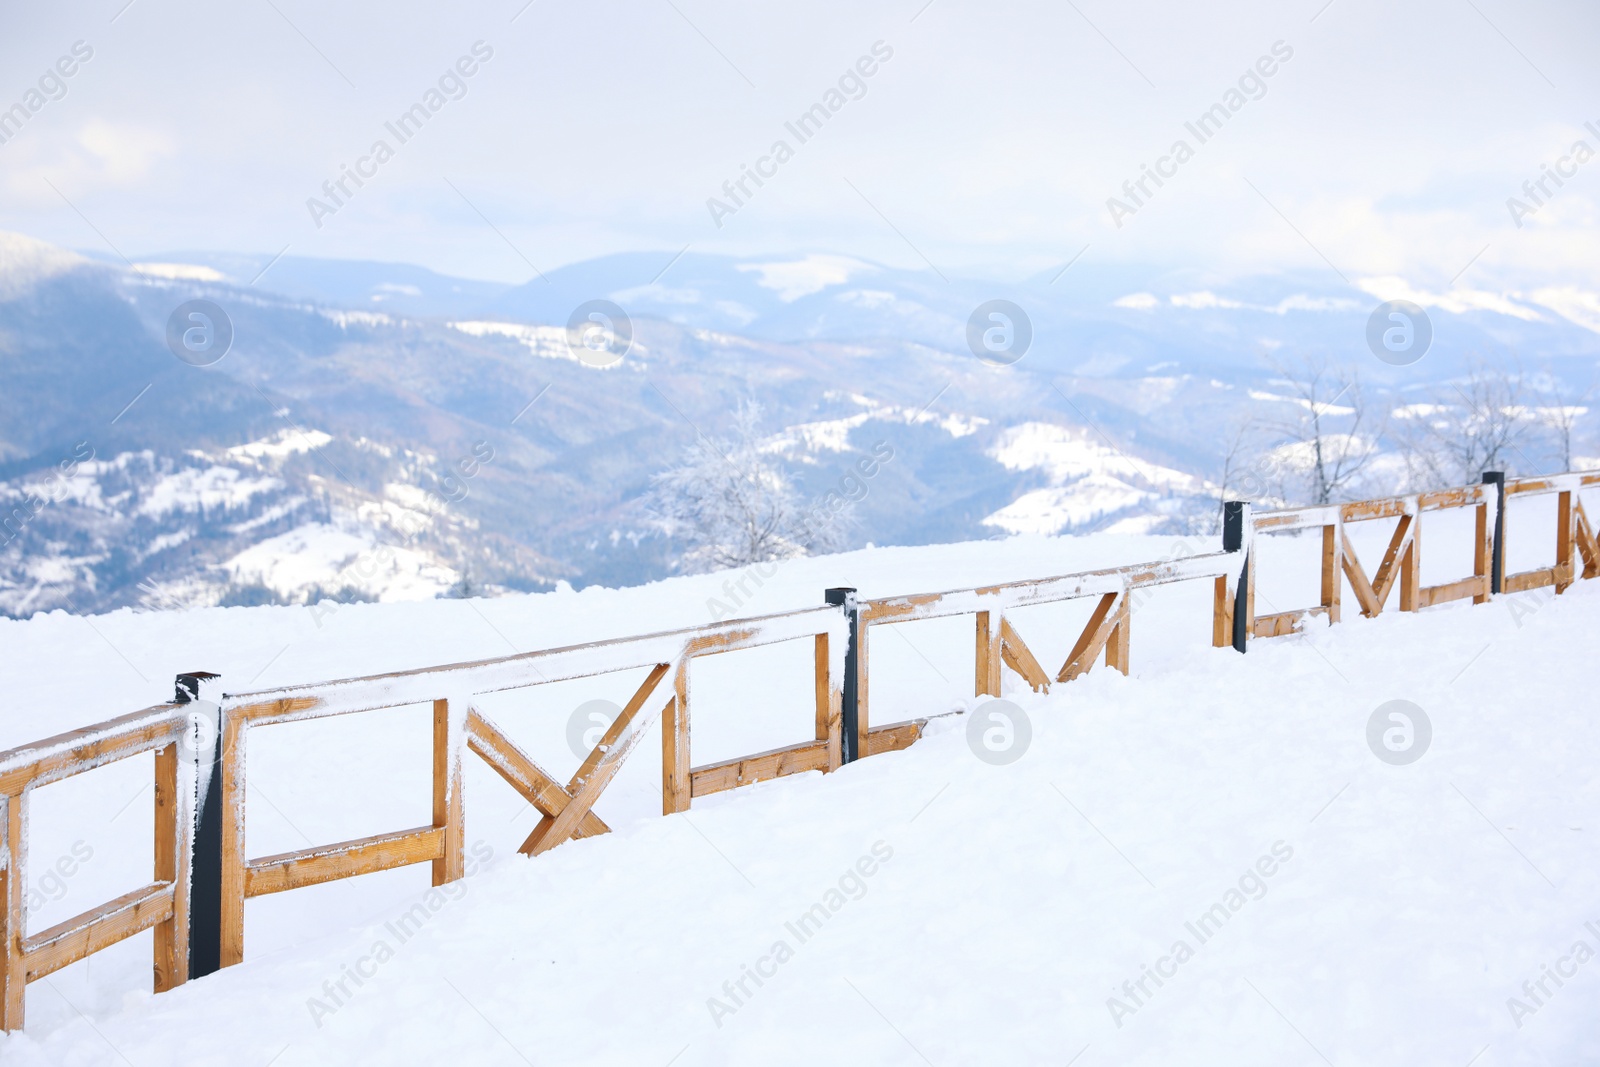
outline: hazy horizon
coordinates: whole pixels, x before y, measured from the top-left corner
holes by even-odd
[[[745,255],[820,250],[910,269],[1014,280],[1068,263],[1190,269],[1218,277],[1288,269],[1402,277],[1418,287],[1527,288],[1561,282],[1600,289],[1595,253],[1600,199],[1577,141],[1600,151],[1600,110],[1588,109],[1597,77],[1583,53],[1600,13],[1576,6],[1433,2],[1397,11],[1356,0],[1227,4],[1199,10],[1083,3],[1056,11],[1031,2],[975,11],[946,0],[914,0],[867,12],[836,3],[781,13],[707,4],[561,6],[517,0],[448,10],[399,5],[381,18],[289,0],[234,9],[116,0],[14,12],[0,55],[5,69],[0,228],[131,258],[191,248],[416,264],[443,273],[513,284],[606,253],[652,249]]]

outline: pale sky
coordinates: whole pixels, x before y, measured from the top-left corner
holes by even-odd
[[[1114,262],[1191,269],[1213,277],[1286,268],[1400,277],[1419,287],[1514,290],[1558,283],[1600,289],[1600,162],[1570,156],[1579,138],[1600,153],[1600,70],[1600,9],[1592,4],[1482,0],[1176,3],[919,1],[777,5],[698,0],[520,0],[477,4],[341,3],[316,0],[5,2],[0,13],[0,108],[41,103],[0,145],[0,226],[74,248],[141,256],[184,247],[405,261],[456,274],[518,282],[562,264],[617,251],[684,248],[711,253],[836,252],[906,267],[1013,278],[1063,264],[1089,245],[1077,270]],[[1277,45],[1283,59],[1205,144],[1186,129]],[[1194,152],[1129,216],[1116,228],[1106,202],[1184,139]],[[793,152],[718,225],[706,203],[783,139]],[[370,176],[316,226],[306,201],[361,160]],[[403,144],[386,128],[445,76],[424,128]],[[804,144],[784,126],[818,102],[838,108]],[[1548,165],[1569,172],[1534,204],[1521,189]],[[94,53],[58,82],[48,72],[81,41]],[[1515,225],[1505,201],[1514,195],[1538,210]],[[381,138],[394,158],[369,159]]]

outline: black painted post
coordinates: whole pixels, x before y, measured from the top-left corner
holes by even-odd
[[[190,720],[188,749],[193,765],[195,787],[194,828],[190,860],[191,894],[189,914],[189,979],[200,978],[220,970],[222,874],[222,724],[220,676],[209,672],[193,672],[176,677],[174,703],[203,705]]]
[[[1233,552],[1245,549],[1239,578],[1236,587],[1233,617],[1232,642],[1236,651],[1244,654],[1247,650],[1248,631],[1250,619],[1248,614],[1250,570],[1249,551],[1245,546],[1246,523],[1249,515],[1249,504],[1243,501],[1224,501],[1223,544],[1224,551]]]
[[[848,621],[848,639],[845,652],[841,716],[841,764],[847,764],[859,758],[859,665],[858,652],[859,630],[859,610],[855,596],[856,590],[850,586],[826,589],[826,603],[844,608]]]
[[[1496,485],[1498,503],[1493,534],[1491,564],[1491,593],[1497,595],[1501,593],[1504,573],[1504,533],[1506,500],[1505,491],[1505,473],[1501,471],[1485,471],[1482,475],[1482,483]]]

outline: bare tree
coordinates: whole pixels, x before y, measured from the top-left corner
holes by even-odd
[[[685,570],[715,570],[836,550],[842,546],[849,516],[805,508],[782,468],[761,450],[760,405],[746,400],[736,410],[732,437],[716,442],[702,435],[685,452],[680,464],[653,477],[650,504],[658,525],[671,536],[681,537],[690,545],[681,562]]]
[[[1520,367],[1513,373],[1480,361],[1473,365],[1465,379],[1446,384],[1437,390],[1434,402],[1412,405],[1403,410],[1405,430],[1399,435],[1413,483],[1438,487],[1476,482],[1485,470],[1515,471],[1533,466],[1523,453],[1536,427],[1535,415],[1525,401],[1526,388]]]
[[[1270,361],[1290,389],[1295,410],[1288,418],[1266,421],[1261,425],[1281,441],[1266,464],[1275,467],[1284,499],[1295,497],[1296,484],[1304,488],[1311,504],[1327,504],[1350,493],[1377,452],[1382,428],[1369,410],[1355,370],[1331,365],[1321,357],[1305,357],[1292,364]]]
[[[1588,404],[1596,389],[1593,381],[1576,395],[1565,387],[1551,374],[1549,379],[1556,384],[1543,392],[1546,403],[1540,410],[1541,420],[1552,436],[1554,449],[1560,459],[1561,471],[1574,470],[1574,441],[1579,419],[1589,412]]]

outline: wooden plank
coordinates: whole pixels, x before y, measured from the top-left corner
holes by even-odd
[[[543,818],[519,851],[536,856],[558,845],[567,839],[607,786],[658,715],[663,714],[665,710],[685,703],[676,693],[661,712],[634,716],[626,735],[613,734],[623,717],[619,716],[606,735],[610,740],[603,755],[589,776],[574,793],[573,798],[557,816]],[[685,793],[691,788],[691,774],[687,771],[684,776]],[[687,758],[687,746],[683,752]]]
[[[159,705],[87,727],[57,735],[0,753],[0,795],[16,795],[26,787],[46,784],[149,750],[162,747],[177,740],[187,721],[184,715],[175,711],[176,705]]]
[[[1347,523],[1396,517],[1406,515],[1415,505],[1415,497],[1404,496],[1354,502],[1340,505],[1340,518],[1343,523]]]
[[[1573,504],[1574,518],[1574,540],[1583,564],[1582,577],[1586,579],[1600,577],[1600,543],[1596,542],[1595,536],[1585,512],[1580,498],[1575,495]]]
[[[1490,585],[1488,578],[1474,575],[1453,582],[1420,589],[1419,607],[1428,607],[1469,597],[1475,598],[1475,602],[1482,602],[1481,598]]]
[[[266,725],[290,719],[302,713],[323,707],[326,701],[318,696],[296,696],[228,705],[228,714],[259,725]]]
[[[863,615],[859,623],[856,640],[857,666],[857,752],[859,757],[868,754],[868,740],[870,735],[869,684],[869,654],[871,629]]]
[[[1320,602],[1331,624],[1339,623],[1342,586],[1342,542],[1339,525],[1331,524],[1322,528],[1322,547],[1320,589]]]
[[[1124,596],[1119,601],[1115,612],[1111,620],[1112,628],[1105,645],[1105,664],[1109,668],[1118,670],[1126,676],[1130,669],[1131,606],[1129,598]]]
[[[1256,613],[1256,597],[1258,586],[1256,574],[1257,563],[1256,552],[1247,543],[1243,568],[1245,585],[1246,637],[1248,642]]]
[[[246,866],[245,893],[251,898],[438,859],[443,856],[446,835],[444,828],[425,826],[260,858],[252,861]]]
[[[1565,489],[1558,496],[1556,563],[1558,570],[1558,579],[1555,586],[1556,594],[1562,594],[1571,585],[1574,566],[1575,528],[1575,516],[1573,508],[1574,492]]]
[[[292,686],[226,697],[228,709],[248,709],[250,718],[259,725],[427,703],[444,694],[484,694],[680,661],[684,657],[719,653],[806,638],[825,631],[843,641],[849,624],[835,606],[822,606],[758,617],[730,620],[688,629],[605,640],[478,661],[442,665],[371,676]]]
[[[1474,604],[1482,604],[1488,602],[1492,593],[1492,562],[1493,540],[1492,531],[1489,520],[1489,508],[1487,504],[1480,504],[1475,511],[1473,551],[1474,575],[1480,579],[1482,589],[1474,597]]]
[[[558,845],[571,836],[600,795],[606,784],[616,772],[650,724],[651,718],[635,723],[638,713],[669,669],[666,664],[657,664],[611,723],[566,785],[566,792],[572,798],[556,813],[541,817],[518,851],[532,857]],[[583,797],[589,798],[579,811],[569,811]],[[599,778],[598,790],[589,788]],[[675,695],[668,709],[678,703]],[[552,832],[561,835],[552,840]],[[684,667],[689,664],[685,656]]]
[[[442,855],[433,861],[431,874],[433,886],[448,884],[463,878],[465,854],[462,751],[463,747],[464,719],[459,708],[454,716],[448,698],[433,701],[433,750],[432,815],[434,827],[443,830]]]
[[[1413,515],[1401,515],[1383,559],[1374,576],[1371,587],[1377,606],[1377,611],[1381,611],[1400,573],[1406,549],[1408,548],[1414,522]]]
[[[223,713],[221,783],[221,871],[219,963],[222,968],[242,963],[244,952],[244,911],[246,895],[245,812],[245,750],[249,727],[248,719],[229,714]]]
[[[656,664],[585,759],[569,781],[566,792],[574,796],[618,741],[628,730],[634,719],[670,668],[669,664]]]
[[[25,933],[26,865],[26,819],[27,793],[21,792],[0,798],[4,805],[3,843],[6,856],[5,868],[0,876],[0,887],[4,892],[0,899],[0,1031],[21,1030],[24,1023],[26,960],[23,945]]]
[[[1283,532],[1329,526],[1339,522],[1340,505],[1322,505],[1290,509],[1256,512],[1252,516],[1252,524],[1257,532]]]
[[[1420,519],[1413,523],[1411,538],[1401,557],[1399,587],[1399,606],[1401,611],[1419,611],[1420,575],[1421,570],[1420,561],[1421,548],[1420,539]]]
[[[123,895],[97,908],[67,920],[25,940],[26,980],[34,981],[171,918],[174,892],[173,883],[155,883]]]
[[[862,601],[864,617],[876,622],[901,622],[994,611],[1001,612],[1027,606],[1102,595],[1131,589],[1213,577],[1233,573],[1238,566],[1238,552],[1215,552],[1148,563],[963,590]]]
[[[154,801],[155,805],[153,882],[157,884],[166,883],[175,887],[169,917],[154,927],[154,991],[164,992],[183,984],[188,978],[190,881],[189,866],[192,807],[179,793],[179,751],[177,745],[170,745],[157,751],[155,759]]]
[[[1341,531],[1342,551],[1341,557],[1345,575],[1349,582],[1364,616],[1371,617],[1381,613],[1382,603],[1377,597],[1360,563]]]
[[[832,677],[829,634],[814,635],[814,738],[828,745],[827,770],[831,772],[842,765],[842,693]],[[694,794],[693,770],[691,772],[691,794]]]
[[[1230,584],[1226,576],[1218,576],[1214,581],[1213,612],[1213,647],[1231,647],[1232,641],[1232,625],[1234,606],[1234,599],[1229,588]]]
[[[1420,493],[1417,498],[1417,512],[1435,510],[1440,510],[1477,505],[1483,498],[1483,488],[1481,484]]]
[[[691,785],[693,796],[698,797],[784,776],[811,771],[827,771],[829,767],[829,746],[826,740],[806,742],[691,770]]]
[[[908,748],[921,738],[927,719],[916,720],[873,728],[869,733],[864,751],[868,756]]]
[[[1267,615],[1257,616],[1254,621],[1253,636],[1263,638],[1291,635],[1300,631],[1304,621],[1310,618],[1327,615],[1327,609],[1320,605],[1310,608],[1293,610]]]
[[[688,680],[688,662],[686,658],[680,664],[674,679],[674,696],[663,710],[662,729],[662,778],[663,814],[668,815],[688,810],[692,800],[689,723]]]
[[[585,792],[590,782],[601,773],[601,767],[611,767],[606,773],[606,781],[615,771],[618,754],[624,759],[648,724],[648,719],[636,728],[634,722],[641,708],[670,668],[668,664],[657,664],[610,725],[569,781],[566,791],[573,799],[568,801],[559,812],[543,817],[518,850],[526,854],[535,855],[542,850],[537,847],[551,832],[553,824],[563,835],[545,845],[545,850],[567,839],[600,794],[593,792],[584,808],[568,817],[566,812]],[[688,661],[686,657],[681,666],[686,668]],[[680,671],[681,678],[687,671]]]
[[[1025,679],[1035,692],[1048,692],[1050,679],[1047,674],[1015,630],[1009,620],[1001,617],[1001,652],[1004,662]]]
[[[469,748],[481,757],[509,784],[543,815],[555,815],[571,800],[570,794],[494,724],[475,708],[468,715]],[[574,839],[611,832],[608,826],[591,810],[573,833]]]
[[[999,612],[981,611],[976,614],[975,641],[975,696],[999,696],[1001,692],[1001,667],[1003,660],[1001,652],[1001,625],[1003,618]]]
[[[1109,638],[1115,624],[1114,609],[1123,596],[1120,591],[1103,595],[1057,676],[1057,682],[1068,682],[1087,672]]]
[[[1505,576],[1502,582],[1503,593],[1515,593],[1555,585],[1556,581],[1556,568],[1552,566]]]

